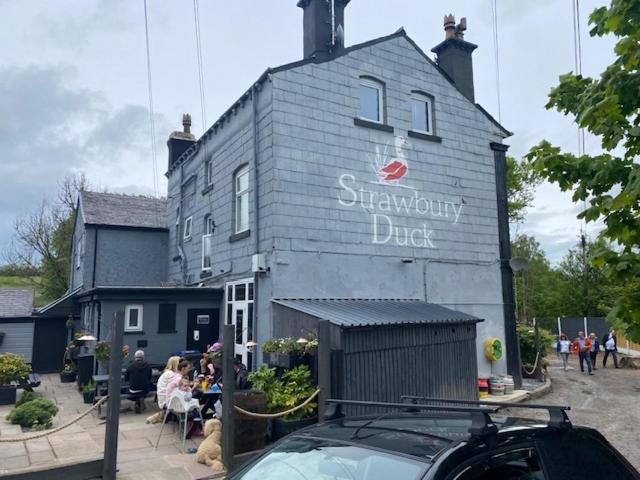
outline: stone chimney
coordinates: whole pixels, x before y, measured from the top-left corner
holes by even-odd
[[[439,67],[446,72],[456,86],[470,101],[475,102],[473,75],[472,53],[478,46],[464,40],[464,33],[467,28],[466,18],[463,17],[457,26],[453,14],[449,14],[444,17],[445,40],[431,50],[437,55],[437,63]]]
[[[175,161],[192,145],[197,141],[195,137],[191,132],[191,114],[183,114],[182,121],[183,127],[183,131],[175,131],[171,133],[167,142],[168,150],[168,168],[170,169]]]
[[[315,58],[319,60],[325,59],[340,52],[344,49],[344,10],[350,0],[299,0],[297,6],[304,10],[303,25],[304,49],[304,58]]]

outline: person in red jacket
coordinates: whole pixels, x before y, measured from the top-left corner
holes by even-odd
[[[580,369],[584,374],[584,366],[585,360],[587,365],[589,375],[593,375],[590,354],[591,346],[591,342],[589,338],[585,338],[585,335],[583,331],[580,331],[577,338],[573,341],[573,352],[578,354],[579,358]]]

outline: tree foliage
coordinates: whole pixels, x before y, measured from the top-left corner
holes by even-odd
[[[42,293],[47,299],[52,300],[65,294],[68,288],[71,263],[71,249],[77,197],[79,192],[88,186],[84,174],[65,178],[60,184],[57,202],[50,202],[44,201],[33,211],[23,216],[17,218],[14,224],[14,241],[10,251],[6,253],[8,263],[16,269],[26,271],[34,270],[41,272],[40,283],[36,286],[42,289]]]
[[[540,184],[542,180],[539,174],[533,169],[529,163],[516,161],[513,157],[506,157],[507,173],[507,185],[508,213],[510,222],[514,223],[518,223],[523,221],[528,207],[532,206],[535,192],[535,187]]]
[[[588,78],[569,73],[561,76],[559,85],[552,90],[546,107],[573,116],[579,126],[600,137],[603,154],[578,156],[565,152],[545,140],[531,149],[527,157],[534,167],[545,179],[557,184],[564,191],[573,191],[573,201],[588,201],[588,207],[577,216],[589,222],[601,221],[605,228],[598,234],[602,242],[589,254],[594,267],[602,268],[602,274],[612,284],[623,285],[637,280],[640,275],[640,165],[635,161],[640,151],[640,24],[640,3],[636,0],[612,0],[609,6],[596,9],[590,16],[591,36],[614,35],[617,39],[615,50],[616,60],[597,78]],[[610,320],[616,320],[624,332],[633,339],[640,340],[640,290],[623,289],[615,300],[609,315]]]

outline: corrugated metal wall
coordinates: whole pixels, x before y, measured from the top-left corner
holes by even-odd
[[[477,399],[476,324],[456,324],[444,325],[424,324],[408,326],[343,329],[343,351],[341,360],[344,379],[340,388],[339,397],[345,399],[396,402],[400,401],[401,394],[460,399]],[[360,410],[349,410],[350,414],[370,413],[372,409]]]
[[[33,321],[17,322],[9,322],[3,323],[0,318],[0,331],[5,333],[4,339],[0,347],[0,354],[7,353],[12,353],[24,356],[26,361],[30,363],[32,360],[32,356],[34,329],[34,325]]]

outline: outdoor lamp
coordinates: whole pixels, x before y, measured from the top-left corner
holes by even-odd
[[[97,339],[97,338],[91,335],[83,335],[76,340],[81,341],[96,341]]]
[[[307,344],[308,342],[307,338],[301,337],[295,342],[302,346]]]
[[[253,351],[253,350],[257,345],[257,343],[252,340],[249,340],[246,344],[246,346],[249,351]]]

